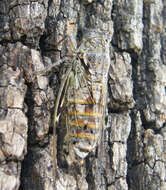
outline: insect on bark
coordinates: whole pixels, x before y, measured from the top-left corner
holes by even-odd
[[[56,133],[58,137],[57,141],[58,149],[57,157],[60,161],[60,165],[65,165],[70,166],[76,163],[80,164],[83,159],[92,151],[94,151],[97,145],[101,138],[104,126],[104,119],[106,106],[107,88],[107,80],[109,67],[110,63],[109,52],[109,40],[105,34],[102,34],[95,31],[89,31],[84,34],[81,44],[77,49],[71,39],[69,38],[73,46],[72,55],[69,62],[65,62],[62,69],[63,77],[60,86],[56,101],[55,109],[54,114],[54,125],[57,129]]]

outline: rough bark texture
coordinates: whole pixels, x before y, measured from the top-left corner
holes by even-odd
[[[0,190],[166,190],[166,81],[166,37],[165,33],[166,25],[166,0],[56,0],[0,0]],[[110,45],[110,65],[108,87],[107,109],[105,118],[104,139],[93,152],[88,155],[78,170],[77,165],[72,171],[79,171],[73,175],[69,172],[64,173],[62,168],[57,165],[56,176],[53,165],[53,141],[52,130],[53,110],[61,80],[61,64],[56,68],[42,75],[37,72],[49,70],[52,64],[56,63],[70,53],[71,42],[67,42],[65,37],[70,36],[78,42],[78,47],[86,29],[107,34]],[[102,147],[102,157],[99,151]]]

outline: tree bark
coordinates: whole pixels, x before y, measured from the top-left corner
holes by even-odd
[[[166,0],[160,0],[60,0],[0,0],[0,7],[0,190],[166,190],[166,132],[165,128],[166,120],[166,56],[165,52],[166,40],[165,34]],[[76,159],[71,165],[72,160],[63,160],[67,154],[63,147],[64,134],[67,133],[66,122],[62,115],[68,111],[58,107],[57,114],[60,119],[53,126],[54,110],[60,87],[66,73],[66,68],[72,64],[71,57],[77,61],[82,60],[88,77],[93,75],[88,73],[89,67],[93,60],[85,59],[89,54],[98,56],[95,61],[101,60],[96,66],[102,65],[108,75],[103,81],[99,80],[103,88],[108,88],[108,93],[102,94],[101,99],[106,100],[103,105],[106,109],[103,113],[104,126],[100,126],[102,133],[95,147],[82,161]],[[94,44],[94,51],[88,49],[88,43]],[[60,94],[60,102],[68,96]],[[92,33],[91,40],[86,36],[88,32]],[[98,51],[101,47],[103,52],[100,57]],[[72,157],[73,149],[69,150],[68,154]],[[104,58],[108,51],[109,60]],[[89,92],[93,96],[93,86]],[[108,70],[105,65],[110,65]],[[100,77],[98,72],[95,77]]]

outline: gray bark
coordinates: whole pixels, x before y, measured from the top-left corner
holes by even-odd
[[[166,132],[165,128],[166,120],[166,49],[165,30],[166,0],[55,0],[0,0],[0,190],[166,190]],[[58,155],[53,154],[54,143],[53,132],[53,112],[59,88],[65,73],[62,73],[62,64],[56,65],[61,59],[73,54],[72,50],[73,42],[77,42],[77,49],[85,35],[85,31],[90,31],[105,34],[109,43],[110,64],[108,82],[107,80],[108,90],[106,107],[104,133],[95,150],[90,152],[81,165],[73,165],[67,169],[65,164],[60,165],[59,154],[65,154],[58,145],[61,141],[58,131],[56,132]],[[54,158],[57,162],[56,172],[53,165]],[[62,114],[62,109],[57,112]],[[71,40],[65,36],[70,36]],[[51,66],[55,64],[55,69]]]

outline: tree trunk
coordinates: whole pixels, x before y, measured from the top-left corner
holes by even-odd
[[[0,7],[0,148],[0,190],[166,190],[166,132],[165,128],[166,120],[166,58],[165,47],[166,43],[165,32],[166,2],[165,0],[68,0],[0,0]],[[72,105],[74,110],[76,123],[71,137],[72,128],[68,118],[72,115],[69,111]],[[78,95],[83,103],[79,103],[77,98],[70,102],[70,97]],[[87,117],[80,116],[80,109],[85,109],[84,113]],[[94,135],[93,141],[87,140],[92,134]],[[82,147],[77,149],[79,142]],[[101,113],[94,112],[99,109]],[[89,147],[84,145],[89,142]]]

